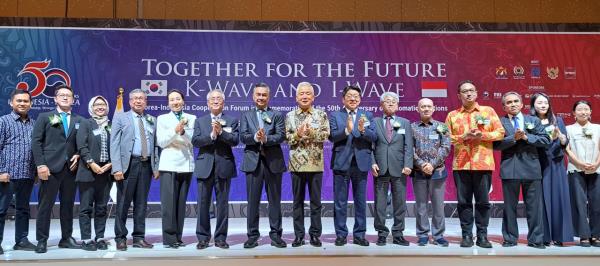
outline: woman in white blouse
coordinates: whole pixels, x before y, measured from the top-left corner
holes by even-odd
[[[160,182],[161,209],[163,236],[163,245],[168,248],[176,248],[186,246],[182,241],[182,236],[185,214],[186,202],[192,174],[194,170],[193,151],[193,147],[191,141],[193,134],[193,127],[196,116],[183,112],[184,104],[184,97],[183,93],[177,90],[172,90],[167,94],[168,100],[168,106],[172,112],[158,116],[157,121],[157,144],[161,149],[159,162]]]
[[[600,172],[600,125],[591,123],[591,104],[583,99],[575,103],[573,107],[573,113],[576,119],[574,124],[567,126],[567,132],[570,142],[567,147],[567,152],[569,159],[567,170],[568,171],[572,210],[575,235],[580,237],[580,246],[587,247],[591,246],[600,247],[600,199],[600,180],[599,176]]]

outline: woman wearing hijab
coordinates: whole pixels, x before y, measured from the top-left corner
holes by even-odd
[[[160,189],[162,221],[163,237],[163,245],[167,248],[177,248],[185,245],[182,239],[186,202],[191,179],[194,168],[193,146],[191,142],[193,134],[193,128],[196,116],[183,112],[184,102],[184,94],[177,90],[172,90],[167,94],[168,100],[168,105],[171,112],[158,116],[157,123],[156,143],[162,150],[160,154],[159,167]]]
[[[108,116],[109,111],[108,102],[103,96],[95,96],[90,101],[88,105],[88,111],[91,117],[90,119],[86,120],[81,124],[76,137],[78,150],[81,157],[76,178],[79,187],[80,203],[79,221],[82,241],[82,249],[90,251],[94,251],[98,249],[107,250],[107,243],[104,237],[105,228],[107,217],[107,205],[112,182],[110,174],[111,163],[110,162],[110,129],[111,125]],[[92,214],[94,214],[95,241],[91,239],[91,222]]]

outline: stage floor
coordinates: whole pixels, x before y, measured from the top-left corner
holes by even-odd
[[[368,218],[367,238],[372,244],[368,247],[353,245],[350,236],[347,246],[339,247],[334,245],[335,236],[332,218],[323,218],[323,246],[318,248],[307,245],[292,249],[291,244],[294,238],[292,218],[284,218],[284,239],[288,244],[287,248],[275,248],[271,246],[268,234],[269,227],[267,218],[261,218],[260,222],[261,238],[259,247],[252,249],[244,249],[243,244],[246,239],[246,220],[242,218],[231,218],[229,222],[229,233],[228,242],[231,247],[226,250],[212,246],[203,250],[197,250],[195,246],[197,242],[195,235],[196,220],[192,218],[186,220],[184,232],[184,241],[188,246],[177,249],[164,248],[162,244],[160,219],[149,218],[146,223],[147,241],[156,244],[152,250],[128,247],[126,252],[115,250],[113,226],[115,220],[109,219],[107,227],[107,238],[111,239],[111,244],[108,250],[91,252],[81,250],[59,249],[57,245],[60,237],[60,226],[58,220],[52,220],[48,252],[44,254],[24,251],[13,251],[14,239],[14,221],[7,221],[2,246],[6,254],[0,256],[0,261],[27,262],[65,262],[86,261],[129,260],[133,261],[144,260],[166,260],[226,259],[273,258],[314,258],[335,256],[339,257],[372,256],[391,257],[402,256],[430,258],[434,256],[451,257],[474,257],[507,256],[512,257],[533,256],[582,257],[600,255],[600,248],[585,248],[577,246],[573,243],[566,243],[566,247],[549,247],[543,250],[527,247],[525,238],[527,230],[525,219],[519,219],[521,238],[518,247],[506,248],[501,247],[501,219],[491,219],[489,229],[489,238],[493,245],[491,249],[459,247],[460,235],[459,221],[455,218],[446,219],[446,237],[450,242],[450,247],[440,247],[432,244],[422,247],[416,245],[415,226],[415,218],[406,218],[405,238],[411,242],[409,248],[393,244],[389,236],[387,246],[380,247],[373,243],[377,238],[376,232],[373,228],[373,218]],[[35,220],[30,220],[30,231],[29,238],[35,245]],[[76,219],[73,237],[80,239],[78,222]],[[348,222],[348,227],[352,229],[353,217]],[[128,228],[132,228],[131,219],[128,219]],[[387,219],[388,225],[393,221]],[[211,222],[214,228],[214,218]]]

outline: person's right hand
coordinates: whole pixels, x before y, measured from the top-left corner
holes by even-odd
[[[351,115],[348,115],[347,123],[346,127],[346,131],[350,133],[351,132],[352,132],[354,126],[353,122],[352,117]]]
[[[119,171],[117,173],[116,171],[113,175],[115,180],[119,181],[124,179],[124,175],[123,172]]]
[[[43,166],[38,168],[37,169],[38,176],[40,180],[48,180],[48,178],[50,174],[49,168],[47,166]]]
[[[99,165],[94,162],[90,164],[89,167],[94,173],[98,174],[102,174],[102,169]]]
[[[375,177],[377,177],[379,173],[379,169],[380,170],[377,164],[372,164],[372,175]]]
[[[7,173],[3,173],[5,174],[0,174],[0,182],[2,182],[6,183],[10,182],[10,175]]]

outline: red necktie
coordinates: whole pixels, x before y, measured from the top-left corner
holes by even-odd
[[[389,143],[390,142],[391,142],[393,134],[393,129],[391,123],[391,118],[389,115],[386,119],[386,137]]]

